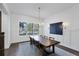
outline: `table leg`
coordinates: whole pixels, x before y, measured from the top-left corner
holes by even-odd
[[[54,45],[52,46],[53,52],[54,54],[55,52],[55,46]]]
[[[32,46],[32,41],[30,39],[30,43]]]
[[[32,38],[30,38],[30,43],[32,46]]]

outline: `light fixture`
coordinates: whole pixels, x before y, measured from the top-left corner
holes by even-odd
[[[68,22],[64,22],[63,25],[64,26],[68,26],[70,24]]]
[[[64,22],[63,25],[64,29],[66,29],[69,25],[69,23],[68,22]]]
[[[38,15],[39,23],[41,23],[40,18],[40,7],[38,7],[38,10],[39,14]]]
[[[39,25],[44,25],[44,24],[41,20],[41,16],[40,18],[41,14],[40,15],[41,11],[40,9],[42,8],[38,7],[39,15],[38,13],[39,18],[38,16],[39,20]]]

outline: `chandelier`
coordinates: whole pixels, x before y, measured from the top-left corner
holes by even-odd
[[[41,22],[40,19],[40,7],[38,7],[38,9],[39,15],[38,13],[39,22]]]

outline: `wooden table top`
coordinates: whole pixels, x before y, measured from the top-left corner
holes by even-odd
[[[52,40],[48,38],[42,37],[44,36],[33,35],[29,37],[33,38],[36,42],[37,41],[44,46],[48,47],[49,46],[55,45],[60,42],[53,40]]]

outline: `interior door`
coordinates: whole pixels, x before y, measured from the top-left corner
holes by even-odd
[[[0,33],[1,31],[1,10],[0,12]]]
[[[1,26],[2,22],[1,24],[2,17],[1,19],[2,14],[1,16],[1,10],[0,13],[0,56],[4,56],[4,32],[1,32]]]

